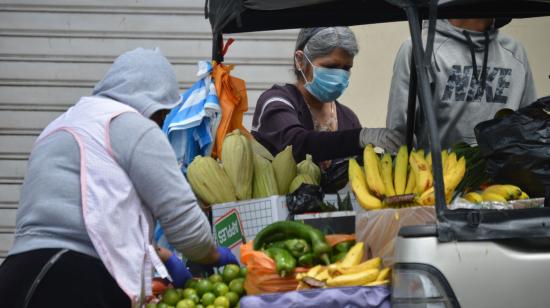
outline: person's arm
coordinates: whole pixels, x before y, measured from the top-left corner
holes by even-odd
[[[526,70],[525,77],[525,85],[524,90],[520,104],[520,108],[527,106],[534,102],[538,98],[532,73],[527,55],[525,50],[522,45],[523,54],[523,64]]]
[[[281,102],[273,102],[264,109],[262,114],[260,127],[255,135],[259,137],[260,142],[269,144],[269,148],[274,149],[277,153],[283,150],[290,143],[293,147],[293,153],[296,160],[300,160],[304,159],[306,154],[311,154],[316,161],[330,160],[340,158],[344,158],[361,153],[361,149],[359,139],[361,128],[352,129],[333,132],[319,132],[307,130],[299,120],[295,110],[291,107]]]
[[[143,203],[151,212],[154,218],[159,220],[169,242],[191,260],[199,263],[208,264],[217,262],[219,258],[212,236],[208,220],[198,205],[196,198],[191,189],[177,165],[175,155],[167,139],[159,128],[151,121],[137,114],[125,113],[113,120],[110,126],[111,143],[115,158],[128,175]]]
[[[395,59],[389,97],[386,123],[386,127],[395,130],[404,136],[406,135],[407,125],[407,116],[408,100],[410,68],[411,42],[412,41],[408,40],[402,44],[397,54]]]

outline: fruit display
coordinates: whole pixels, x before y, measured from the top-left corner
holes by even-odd
[[[530,197],[518,187],[514,185],[506,184],[501,185],[497,184],[486,187],[483,191],[475,191],[469,192],[462,197],[472,203],[491,202],[503,202],[503,203],[514,200],[520,200],[527,199]]]
[[[364,167],[360,166],[355,159],[350,159],[348,171],[350,184],[358,202],[365,210],[374,210],[389,207],[403,207],[415,205],[435,205],[434,181],[432,171],[432,165],[431,153],[425,156],[423,150],[414,150],[409,153],[406,146],[401,146],[394,160],[389,153],[378,155],[374,150],[373,146],[369,144],[365,147],[363,155]],[[464,177],[466,169],[466,158],[458,157],[456,153],[443,150],[442,155],[442,162],[445,192],[448,203],[451,199],[455,190]]]
[[[230,264],[225,266],[220,274],[214,274],[208,277],[202,278],[195,278],[188,280],[184,288],[168,288],[160,294],[158,298],[152,300],[147,304],[146,308],[191,308],[222,307],[226,308],[239,307],[240,298],[245,295],[244,284],[244,280],[246,277],[246,268],[240,268],[239,266]]]
[[[299,282],[298,289],[337,287],[362,286],[375,286],[388,285],[390,282],[390,268],[381,268],[382,260],[378,257],[362,262],[361,261],[364,255],[364,243],[357,243],[346,253],[344,258],[327,266],[319,265],[310,268],[308,272],[299,274],[295,277]]]
[[[224,138],[221,154],[221,161],[217,161],[210,157],[196,156],[187,169],[187,178],[192,189],[200,200],[207,205],[257,198],[263,198],[275,195],[285,195],[298,189],[301,184],[307,184],[320,185],[321,169],[314,163],[311,155],[306,155],[306,159],[298,164],[294,161],[291,144],[274,157],[255,140],[250,140],[237,129]]]

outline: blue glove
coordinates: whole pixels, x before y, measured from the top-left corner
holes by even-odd
[[[229,264],[234,264],[239,265],[239,263],[236,257],[231,251],[230,249],[222,246],[217,246],[217,250],[220,256],[219,261],[212,265],[218,267],[220,267]]]
[[[173,285],[177,288],[183,288],[188,280],[192,278],[192,275],[183,262],[175,255],[177,254],[172,254],[165,264],[165,266],[171,276]]]

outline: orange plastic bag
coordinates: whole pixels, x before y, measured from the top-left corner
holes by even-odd
[[[280,277],[276,271],[276,264],[271,258],[264,253],[253,249],[253,242],[251,241],[241,246],[241,262],[245,264],[247,268],[247,275],[245,280],[244,287],[248,295],[254,295],[266,293],[280,292],[284,292],[296,290],[298,283],[296,279],[296,274],[299,273],[307,272],[308,269],[300,267],[296,268],[293,274],[286,277]]]
[[[217,130],[215,143],[212,152],[213,158],[221,158],[221,150],[225,136],[229,133],[238,128],[244,135],[251,135],[243,126],[243,120],[244,114],[248,109],[248,101],[246,87],[244,80],[229,75],[233,67],[232,65],[214,64],[212,75],[222,112],[220,123]]]
[[[284,292],[296,290],[298,286],[298,282],[296,279],[296,274],[299,273],[307,272],[309,268],[297,267],[292,275],[285,277],[280,277],[276,271],[276,264],[269,256],[262,252],[253,250],[253,240],[241,246],[240,250],[241,256],[241,262],[245,264],[248,270],[244,285],[248,295],[253,295],[265,293]],[[341,242],[351,240],[355,240],[355,235],[339,234],[334,235],[327,235],[326,239],[331,247]]]

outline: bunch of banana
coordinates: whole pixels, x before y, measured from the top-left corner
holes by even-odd
[[[386,153],[380,156],[375,153],[373,146],[369,144],[365,147],[363,155],[364,165],[363,171],[355,159],[349,159],[349,180],[353,191],[359,204],[367,210],[374,210],[386,207],[400,208],[418,205],[435,205],[435,197],[433,184],[432,163],[431,153],[425,156],[423,150],[414,150],[409,153],[406,145],[400,148],[394,160],[390,154]],[[444,150],[442,154],[442,165],[444,173],[445,194],[449,202],[456,188],[464,176],[466,168],[466,160],[462,158],[458,159],[456,153]]]
[[[318,265],[312,268],[306,273],[297,274],[296,278],[299,282],[298,289],[305,289],[313,287],[334,287],[357,286],[366,286],[389,285],[390,268],[381,269],[382,260],[378,257],[362,262],[361,261],[364,255],[364,244],[360,242],[352,247],[346,255],[343,260],[326,266]]]
[[[513,185],[507,184],[500,185],[496,184],[488,187],[481,192],[470,192],[466,194],[463,198],[473,203],[479,203],[485,201],[490,201],[505,202],[513,200],[520,200],[527,199],[530,197],[518,187]]]

